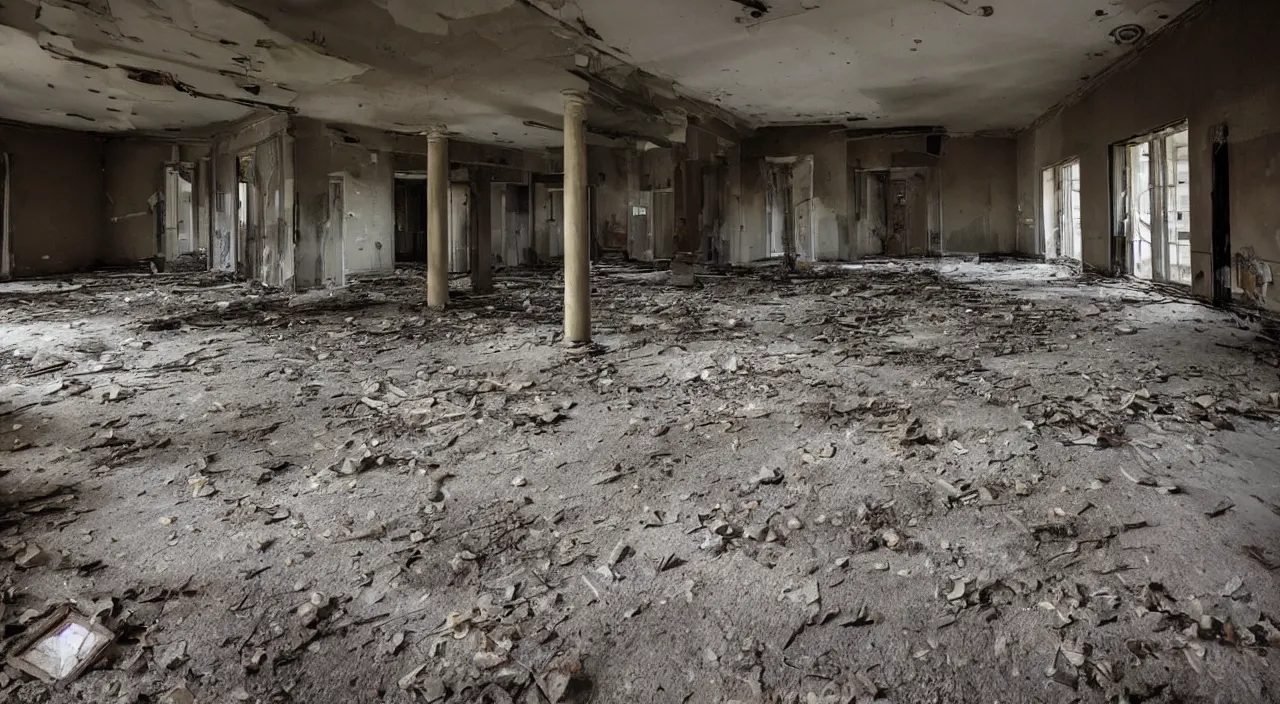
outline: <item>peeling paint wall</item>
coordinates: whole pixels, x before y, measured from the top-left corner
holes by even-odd
[[[294,135],[296,199],[297,203],[296,265],[297,287],[301,289],[343,284],[341,243],[338,228],[331,228],[329,221],[329,139],[320,121],[303,118],[294,119],[291,126]]]
[[[345,174],[344,221],[342,225],[344,270],[347,274],[386,273],[394,270],[394,165],[390,154],[367,149],[360,145],[348,144],[333,144],[329,170]]]
[[[391,153],[365,145],[364,140],[348,143],[344,137],[352,139],[316,120],[294,117],[291,128],[295,142],[294,170],[297,182],[298,220],[297,246],[298,286],[302,288],[342,285],[347,274],[387,273],[395,269],[395,180],[396,160]],[[330,182],[334,177],[342,181],[341,222],[331,222],[331,197]]]
[[[0,151],[9,154],[9,220],[11,232],[12,275],[16,277],[64,273],[93,267],[102,254],[105,231],[104,142],[96,136],[55,130],[0,125]]]
[[[1118,68],[1083,98],[1047,117],[1022,135],[1019,165],[1020,251],[1038,252],[1039,229],[1028,214],[1039,212],[1039,170],[1073,157],[1080,160],[1083,257],[1086,266],[1111,271],[1111,224],[1110,145],[1184,119],[1189,122],[1192,291],[1199,296],[1212,297],[1211,216],[1211,134],[1215,126],[1224,123],[1229,127],[1231,243],[1233,255],[1252,247],[1253,258],[1274,268],[1280,267],[1280,100],[1280,42],[1276,41],[1275,28],[1280,25],[1280,3],[1244,0],[1220,0],[1206,4],[1199,15],[1159,36],[1132,61]],[[1280,310],[1280,295],[1272,286],[1265,307]]]
[[[268,285],[291,289],[295,287],[294,216],[294,146],[287,116],[276,114],[240,123],[214,140],[216,201],[211,265],[215,270],[234,271]],[[236,160],[242,154],[252,154],[254,165],[252,177],[257,185],[256,207],[261,215],[260,231],[251,234],[237,230],[238,191]]]

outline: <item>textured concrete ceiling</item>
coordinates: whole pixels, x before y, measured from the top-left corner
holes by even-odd
[[[1191,0],[516,0],[6,0],[0,7],[0,118],[103,132],[181,130],[234,120],[261,109],[279,109],[333,121],[413,133],[440,122],[469,139],[529,146],[556,145],[563,89],[591,89],[596,96],[589,121],[601,137],[660,136],[670,130],[662,111],[677,107],[721,126],[833,122],[859,127],[942,125],[959,132],[1022,127],[1127,51],[1109,36],[1119,26],[1136,23],[1150,33],[1193,4]]]

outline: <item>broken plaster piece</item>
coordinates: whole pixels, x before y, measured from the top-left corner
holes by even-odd
[[[93,623],[87,618],[67,607],[62,607],[40,629],[8,658],[9,665],[47,683],[73,680],[90,667],[104,651],[115,637],[111,632]]]

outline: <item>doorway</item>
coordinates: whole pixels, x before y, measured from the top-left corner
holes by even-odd
[[[1185,122],[1112,147],[1113,157],[1117,163],[1116,175],[1120,180],[1113,196],[1121,230],[1118,234],[1127,244],[1127,271],[1137,278],[1190,286],[1192,277],[1190,243],[1189,133]]]
[[[1042,176],[1043,250],[1046,259],[1066,259],[1078,262],[1082,261],[1082,236],[1080,202],[1080,167],[1078,159],[1044,169]]]
[[[782,258],[789,262],[813,259],[815,250],[811,213],[813,189],[813,156],[796,157],[773,157],[766,159],[766,219],[768,230],[768,257],[773,258]]]
[[[1213,300],[1216,305],[1226,305],[1232,301],[1232,271],[1230,229],[1230,164],[1228,142],[1229,133],[1228,126],[1224,123],[1214,127],[1212,131],[1211,172],[1211,263],[1213,270]]]
[[[196,239],[193,195],[194,189],[194,165],[189,163],[170,163],[165,166],[165,192],[163,200],[164,238],[158,252],[169,260],[198,250],[198,243]]]
[[[470,245],[471,197],[469,183],[450,183],[448,194],[448,218],[447,222],[448,238],[448,267],[450,273],[465,273],[470,271]]]
[[[853,180],[855,200],[858,256],[877,255],[894,257],[938,255],[941,250],[941,216],[939,184],[931,167],[921,166],[855,171]]]
[[[888,222],[886,248],[885,254],[892,256],[919,255],[929,255],[929,223],[927,177],[923,170],[911,169],[896,169],[890,172],[889,187]]]
[[[394,244],[396,263],[425,263],[427,258],[426,247],[426,202],[427,198],[425,174],[396,173],[394,184],[394,203],[395,221]]]
[[[237,160],[237,192],[236,215],[238,251],[245,253],[238,263],[240,269],[238,273],[248,278],[256,278],[262,253],[261,232],[262,215],[260,205],[258,182],[256,176],[254,150],[249,150],[238,155]]]
[[[322,266],[326,283],[336,286],[345,286],[345,235],[344,231],[345,215],[344,209],[345,193],[345,173],[337,172],[329,175],[326,221],[327,236]]]
[[[652,191],[632,191],[631,209],[628,234],[628,255],[630,259],[646,261],[653,259],[650,213],[652,206]]]

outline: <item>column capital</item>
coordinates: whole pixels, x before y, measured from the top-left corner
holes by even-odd
[[[564,97],[566,106],[576,105],[579,106],[584,106],[589,103],[589,98],[585,92],[578,90],[565,90],[561,92]]]
[[[425,133],[429,141],[441,141],[447,139],[448,132],[446,124],[435,124],[430,126],[429,126]]]

